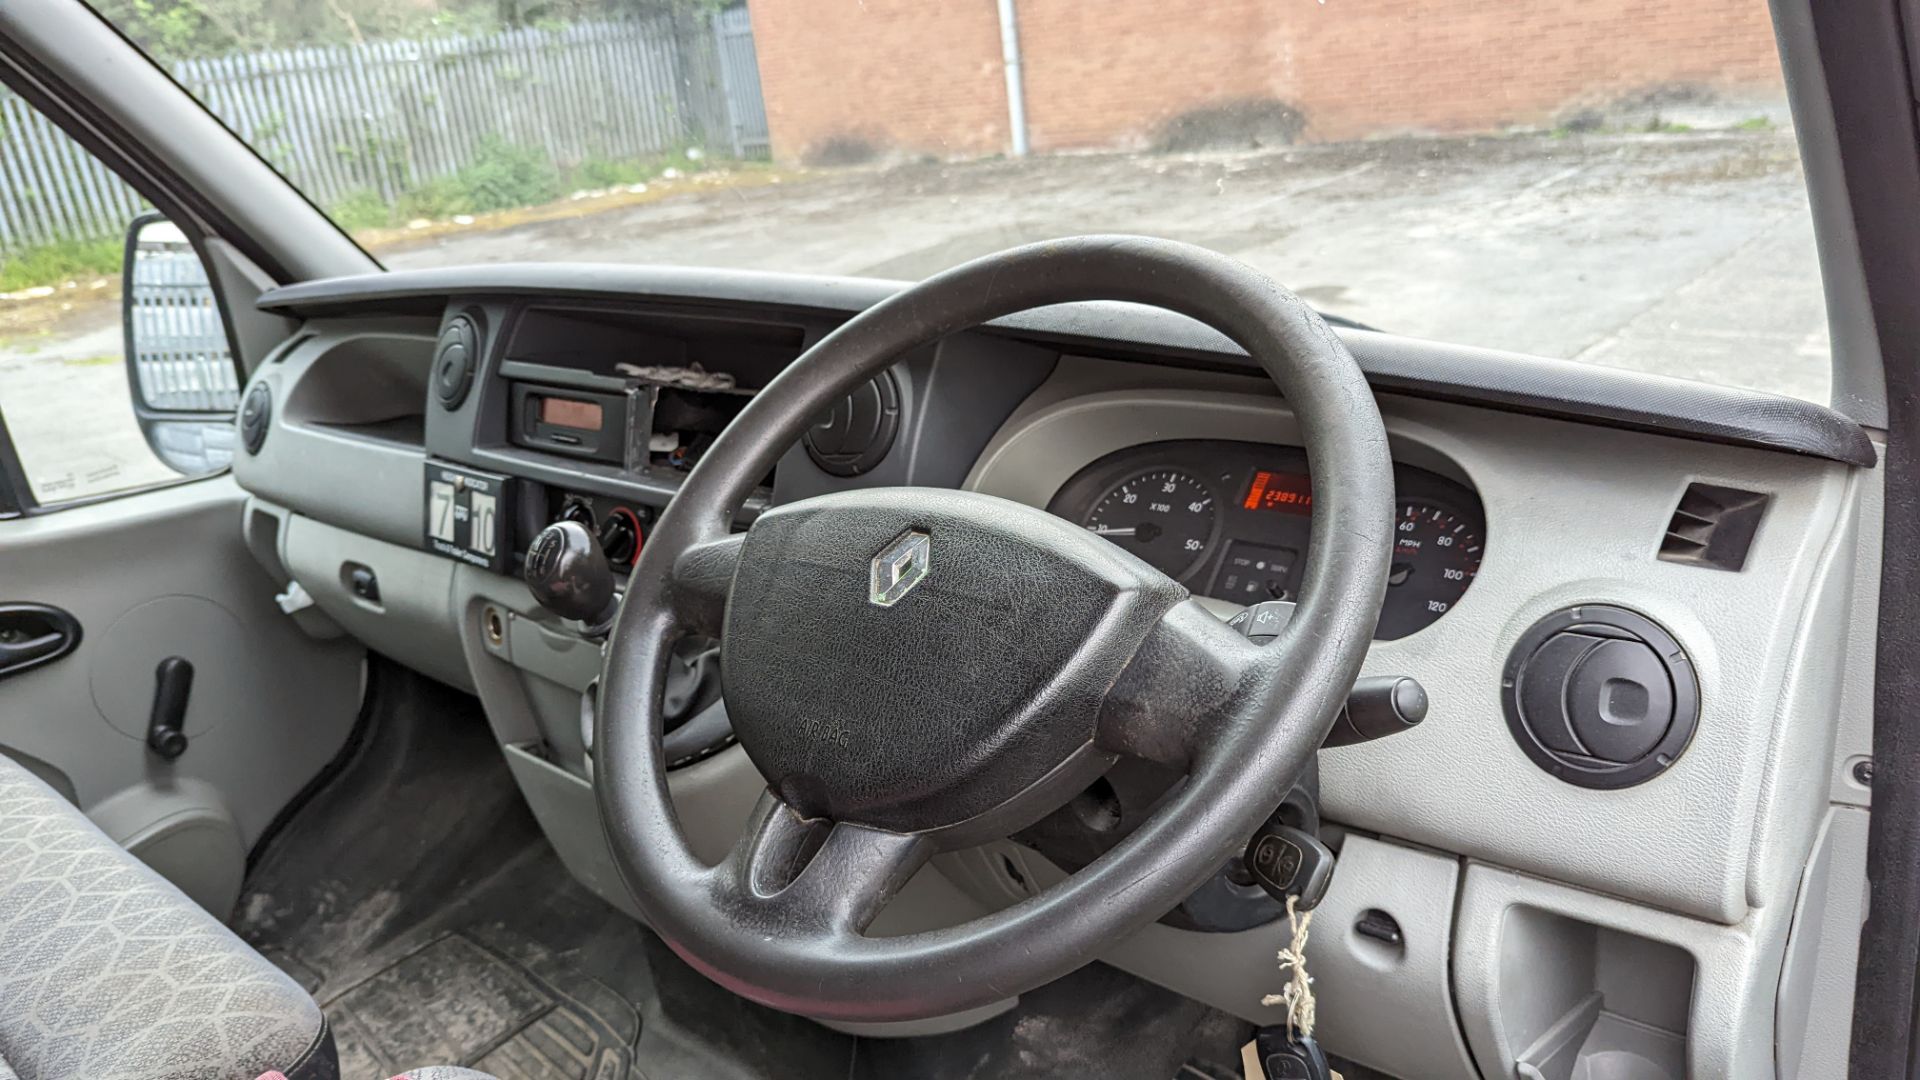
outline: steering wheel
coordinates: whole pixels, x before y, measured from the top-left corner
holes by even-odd
[[[1000,1001],[1064,975],[1179,904],[1235,854],[1279,803],[1320,743],[1357,676],[1384,598],[1393,526],[1392,469],[1376,400],[1348,350],[1306,303],[1242,263],[1193,246],[1145,238],[1094,236],[1027,245],[949,269],[863,312],[817,343],[749,403],[698,463],[648,538],[610,641],[596,735],[599,803],[613,854],[644,918],[687,962],[736,993],[774,1008],[842,1022],[923,1019]],[[1314,476],[1315,502],[1301,604],[1283,633],[1262,647],[1248,643],[1158,571],[1116,546],[1046,512],[982,494],[919,488],[856,489],[774,507],[734,534],[734,512],[819,413],[913,348],[1026,308],[1083,300],[1128,300],[1181,312],[1221,330],[1264,366],[1297,416]],[[952,928],[885,938],[863,935],[874,916],[934,853],[1010,835],[1067,802],[1126,753],[1184,770],[1189,777],[1136,832],[1062,883],[1018,904]],[[739,841],[717,867],[690,851],[669,794],[662,750],[661,692],[673,640],[692,631],[721,637],[724,698],[739,742],[769,783]]]

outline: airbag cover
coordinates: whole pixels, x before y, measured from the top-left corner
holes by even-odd
[[[738,738],[777,794],[802,813],[906,832],[957,825],[997,808],[1033,785],[1089,742],[1104,694],[1157,620],[1187,595],[1184,589],[1116,546],[1038,510],[989,496],[944,490],[891,488],[830,495],[777,508],[759,517],[745,540],[726,616],[722,658],[725,698]],[[901,538],[913,530],[926,535],[914,565],[902,565]],[[905,590],[897,584],[900,573],[925,575]]]

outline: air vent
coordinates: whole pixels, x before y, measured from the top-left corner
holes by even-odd
[[[480,347],[479,329],[472,317],[462,313],[451,319],[443,330],[436,345],[433,372],[434,391],[444,409],[451,411],[457,409],[464,401],[472,384]]]
[[[803,437],[808,454],[821,469],[834,476],[849,477],[861,475],[876,467],[884,458],[895,440],[900,420],[900,399],[897,381],[891,371],[886,371],[856,389],[819,418]]]
[[[1662,541],[1659,554],[1661,560],[1733,571],[1741,570],[1770,498],[1767,494],[1695,482],[1689,485],[1674,512]]]
[[[1541,768],[1571,785],[1615,790],[1644,782],[1671,766],[1690,743],[1699,715],[1699,684],[1688,655],[1671,634],[1650,619],[1626,609],[1598,604],[1564,609],[1539,621],[1523,635],[1508,658],[1503,675],[1503,705],[1510,732],[1523,751]]]
[[[257,455],[263,446],[271,425],[272,409],[272,393],[266,383],[256,383],[246,395],[238,416],[238,424],[243,445],[249,455]]]

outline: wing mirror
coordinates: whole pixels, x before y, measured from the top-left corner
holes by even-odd
[[[127,373],[134,412],[148,444],[164,464],[188,476],[223,470],[231,463],[235,441],[233,420],[241,387],[222,308],[202,258],[191,238],[162,214],[148,211],[134,219],[128,231],[123,269],[123,314]]]

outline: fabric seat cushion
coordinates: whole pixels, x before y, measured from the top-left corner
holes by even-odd
[[[164,879],[113,842],[76,809],[18,763],[0,753],[0,1058],[22,1080],[249,1080],[273,1069],[295,1080],[328,1080],[337,1075],[330,1035],[319,1007],[301,987]]]

